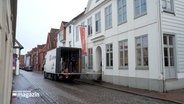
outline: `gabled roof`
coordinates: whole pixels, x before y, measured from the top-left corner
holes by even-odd
[[[90,6],[92,1],[95,1],[93,0],[88,0],[86,11],[89,11]]]
[[[48,33],[46,45],[50,45],[49,46],[50,49],[55,48],[54,42],[56,42],[53,40],[57,39],[57,34],[59,33],[59,29],[57,29],[51,28],[50,32]]]
[[[23,49],[24,47],[16,40],[15,39],[15,44],[14,48],[16,48]],[[17,44],[19,46],[16,46],[16,42]]]
[[[69,22],[64,21],[61,22],[65,25]]]
[[[65,28],[67,23],[69,22],[62,21],[60,26],[60,30],[62,30],[62,28]]]
[[[87,9],[86,7],[85,15],[90,14],[94,12],[100,8],[104,5],[113,0],[97,0],[99,1],[95,0],[88,0]]]
[[[75,17],[69,22],[66,24],[66,27],[70,25],[71,24],[84,15],[86,8],[85,10]]]
[[[43,49],[43,47],[46,45],[44,44],[40,45],[37,45],[38,48]]]

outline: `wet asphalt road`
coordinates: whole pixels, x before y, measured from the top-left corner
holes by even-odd
[[[131,94],[126,93],[113,90],[93,85],[77,82],[78,81],[69,82],[57,81],[59,82],[48,80],[50,79],[44,79],[42,73],[34,72],[20,71],[22,78],[25,78],[26,82],[20,81],[19,85],[21,82],[25,83],[21,86],[28,86],[27,88],[29,89],[26,90],[36,90],[40,93],[41,97],[36,99],[36,100],[32,98],[28,98],[26,103],[26,100],[22,99],[22,103],[20,98],[19,101],[17,104],[31,104],[30,101],[33,100],[32,104],[33,103],[38,104],[175,104],[173,103],[159,100]],[[16,101],[13,101],[13,104],[16,104]],[[30,84],[30,88],[28,85],[29,84]],[[16,79],[19,80],[21,79]],[[21,89],[24,90],[26,89]],[[33,102],[36,101],[38,102]]]

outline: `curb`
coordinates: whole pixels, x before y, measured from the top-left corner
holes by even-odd
[[[115,88],[103,85],[98,84],[94,82],[89,82],[81,80],[75,80],[77,81],[88,84],[97,86],[109,89],[123,92],[136,95],[145,97],[154,99],[166,101],[178,104],[184,104],[181,102],[177,101],[163,98],[152,96],[151,96],[144,94],[139,93],[127,90],[119,89],[120,88]]]

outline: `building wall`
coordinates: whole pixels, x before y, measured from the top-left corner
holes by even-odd
[[[167,13],[162,11],[162,29],[163,33],[167,33],[175,35],[176,49],[177,59],[176,57],[177,66],[178,78],[184,78],[184,45],[183,46],[184,42],[184,29],[183,31],[184,25],[184,7],[183,9],[184,5],[184,1],[182,0],[175,0],[174,3],[174,13],[176,14]],[[182,74],[183,74],[183,75],[179,75]]]
[[[20,55],[20,68],[23,68],[25,66],[24,61],[25,61],[24,58],[25,60],[25,55]]]
[[[20,65],[19,67],[20,61],[20,55],[19,57],[20,53],[20,49],[18,48],[14,48],[13,50],[13,54],[16,54],[17,56],[16,62],[16,66],[12,68],[14,71],[14,72],[15,75],[19,75],[20,70],[19,72]],[[17,43],[14,45],[19,45]]]
[[[184,1],[182,0],[174,0],[174,13],[168,13],[163,11],[165,10],[161,9],[162,25],[162,30],[163,34],[167,34],[174,35],[175,37],[175,56],[175,63],[176,79],[172,80],[166,80],[166,90],[170,90],[174,89],[183,88],[184,86],[184,29],[183,31],[184,27]],[[165,71],[166,73],[168,69],[165,66]]]
[[[71,25],[67,26],[66,29],[66,47],[73,47],[74,46],[73,37],[74,31],[72,23]],[[69,32],[70,28],[71,26],[71,32]]]
[[[87,48],[93,48],[93,71],[99,72],[99,65],[97,56],[97,48],[100,47],[102,51],[101,60],[102,58],[102,80],[113,83],[118,84],[144,89],[154,90],[159,91],[163,91],[162,60],[160,34],[159,13],[159,0],[147,0],[147,14],[138,18],[134,18],[134,4],[133,0],[127,0],[127,22],[120,25],[118,25],[117,21],[117,0],[105,1],[98,5],[96,8],[94,2],[91,7],[88,3],[87,11],[83,17],[77,20],[77,21],[74,25],[74,41],[75,47],[81,47],[81,40],[79,34],[79,41],[76,42],[76,32],[77,26],[81,25],[84,21],[87,26],[87,19],[92,17],[92,21],[93,33],[91,37],[86,34],[87,40]],[[136,55],[135,42],[135,38],[144,35],[148,35],[148,44],[149,66],[148,70],[138,69],[136,67]],[[118,41],[128,39],[128,60],[129,64],[128,69],[123,69],[123,70],[119,68],[119,56]],[[114,44],[113,45],[113,68],[106,68],[106,44],[110,43]],[[105,8],[110,5],[112,5],[112,28],[105,30]],[[101,32],[97,34],[95,32],[95,14],[101,11]]]
[[[12,30],[11,15],[10,0],[0,0],[0,26],[1,24],[0,33],[0,51],[1,49],[0,56],[0,64],[1,68],[0,73],[0,102],[4,104],[9,104],[10,102],[11,97],[12,83],[12,63],[13,57],[12,59],[13,49],[13,41]]]

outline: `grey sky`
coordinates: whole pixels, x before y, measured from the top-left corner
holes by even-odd
[[[83,11],[87,5],[88,0],[18,0],[18,7],[17,24],[17,28],[16,37],[19,42],[24,46],[24,50],[21,51],[22,54],[25,54],[33,48],[37,46],[37,44],[45,44],[46,42],[47,35],[50,30],[50,28],[59,28],[60,26],[61,21],[69,21]]]

